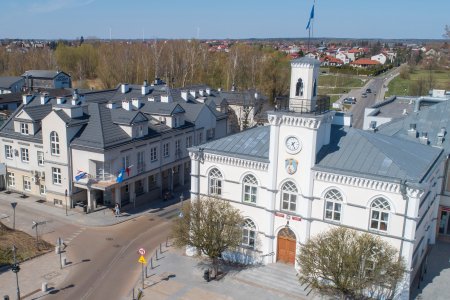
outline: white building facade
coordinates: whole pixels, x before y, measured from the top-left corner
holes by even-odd
[[[402,288],[404,295],[408,295],[410,283],[417,272],[417,267],[426,255],[427,245],[435,241],[436,216],[438,209],[437,196],[440,190],[439,176],[442,172],[444,158],[442,150],[411,142],[360,130],[334,125],[340,123],[331,111],[318,112],[314,101],[319,62],[306,58],[292,60],[290,110],[268,112],[268,126],[258,127],[189,149],[192,162],[191,194],[193,199],[204,196],[211,196],[224,199],[240,210],[245,219],[241,249],[235,253],[225,253],[225,257],[243,262],[261,263],[286,262],[298,267],[297,256],[308,239],[335,226],[342,226],[362,232],[369,232],[380,237],[398,249],[400,255],[405,259],[409,270]],[[303,83],[303,95],[297,85],[298,81]]]

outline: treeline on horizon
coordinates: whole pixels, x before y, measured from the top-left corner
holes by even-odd
[[[119,42],[103,43],[99,42],[89,43],[73,46],[59,43],[54,50],[48,47],[41,49],[31,49],[26,52],[16,51],[8,52],[4,47],[0,48],[0,76],[19,76],[27,70],[35,69],[52,70],[58,69],[69,73],[77,88],[111,88],[120,83],[127,83],[142,84],[144,80],[151,82],[157,77],[165,81],[170,87],[180,87],[195,84],[206,84],[214,88],[221,88],[229,90],[234,84],[238,90],[256,89],[262,92],[272,100],[276,97],[286,94],[288,89],[290,72],[289,65],[290,57],[272,48],[261,45],[235,44],[231,46],[229,52],[210,52],[208,45],[195,40],[172,40],[170,41],[157,41],[149,43],[129,43]]]

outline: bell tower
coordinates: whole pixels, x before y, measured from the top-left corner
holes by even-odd
[[[317,86],[320,63],[318,60],[306,57],[296,59],[291,61],[291,81],[290,86],[289,109],[296,112],[310,112],[315,111],[317,98]]]

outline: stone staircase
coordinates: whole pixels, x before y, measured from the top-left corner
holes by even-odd
[[[246,269],[239,272],[234,276],[234,280],[250,285],[255,286],[269,290],[283,298],[279,299],[313,299],[314,296],[310,287],[300,283],[296,274],[297,273],[293,266],[279,263],[273,263],[267,265]]]

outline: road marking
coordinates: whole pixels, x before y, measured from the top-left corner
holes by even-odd
[[[83,227],[81,228],[70,236],[69,238],[66,238],[66,245],[69,245],[72,240],[73,240],[81,234],[85,229],[87,228]]]

